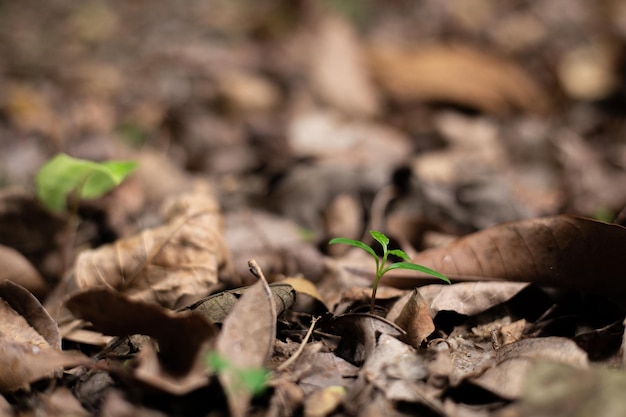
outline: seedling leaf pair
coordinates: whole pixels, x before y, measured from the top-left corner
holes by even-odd
[[[136,168],[137,163],[132,161],[111,161],[99,163],[91,161],[74,158],[64,154],[59,154],[44,165],[40,170],[36,178],[37,194],[40,201],[49,209],[56,212],[63,212],[67,210],[67,197],[73,192],[77,198],[98,198],[117,186]]]
[[[421,265],[411,263],[408,255],[403,251],[399,249],[388,250],[389,238],[381,232],[375,231],[370,231],[370,235],[381,245],[383,251],[382,260],[376,253],[372,247],[360,241],[346,238],[335,238],[330,240],[329,244],[346,244],[357,247],[366,251],[373,257],[376,263],[376,276],[373,285],[370,308],[372,314],[374,310],[376,291],[380,280],[384,274],[393,269],[401,269],[418,271],[438,278],[450,284],[448,277],[434,270]],[[389,255],[393,255],[400,258],[404,261],[393,263],[385,267]]]

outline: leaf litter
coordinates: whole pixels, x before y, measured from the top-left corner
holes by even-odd
[[[486,416],[619,415],[623,408],[624,308],[623,224],[625,159],[620,46],[625,38],[619,2],[571,1],[566,15],[551,1],[521,2],[514,7],[494,1],[405,4],[377,2],[270,2],[271,7],[226,2],[140,5],[54,2],[43,7],[28,0],[3,6],[1,84],[6,94],[0,100],[0,281],[0,409],[2,414],[199,416],[203,415],[338,416],[387,415]],[[137,160],[139,169],[111,193],[78,206],[79,225],[70,237],[67,218],[44,209],[31,192],[37,169],[58,152],[93,161]],[[368,314],[374,263],[353,251],[329,249],[326,242],[338,235],[367,242],[372,228],[390,236],[390,249],[403,249],[413,261],[448,275],[455,283],[446,286],[416,272],[393,270],[381,280],[374,314]]]

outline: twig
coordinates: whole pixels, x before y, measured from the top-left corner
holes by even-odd
[[[252,274],[257,278],[267,282],[267,280],[265,277],[261,268],[258,264],[255,259],[250,259],[248,262],[249,269]]]
[[[314,329],[315,325],[320,318],[321,317],[314,317],[308,330],[305,336],[296,352],[284,362],[275,369],[280,372],[286,369],[297,360],[302,353]]]

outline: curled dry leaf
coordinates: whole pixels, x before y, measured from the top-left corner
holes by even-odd
[[[177,199],[171,207],[169,222],[161,227],[144,230],[139,234],[96,249],[82,252],[77,259],[75,270],[57,289],[57,296],[48,301],[47,307],[56,314],[57,308],[67,294],[85,289],[103,287],[114,289],[134,299],[156,303],[172,309],[185,297],[195,298],[209,292],[218,282],[218,272],[228,270],[229,261],[227,248],[222,239],[221,228],[221,218],[216,200],[208,190],[200,189]]]
[[[375,78],[392,98],[401,102],[424,101],[441,101],[454,103],[496,114],[509,113],[514,110],[520,110],[532,112],[545,112],[548,107],[548,98],[537,83],[520,67],[513,63],[490,54],[465,45],[454,46],[433,44],[420,46],[405,50],[387,45],[375,45],[369,49],[370,62]]]
[[[179,309],[179,311],[191,310],[207,318],[212,322],[218,324],[223,322],[237,302],[241,297],[251,287],[245,287],[223,292],[209,296],[191,305]],[[295,294],[294,289],[290,283],[278,283],[270,285],[270,290],[273,296],[277,315],[281,314],[295,303]]]
[[[251,397],[250,391],[241,388],[235,369],[257,369],[263,367],[268,359],[273,349],[276,335],[276,322],[277,318],[273,295],[265,279],[261,278],[257,283],[248,288],[226,318],[216,344],[216,351],[233,367],[221,371],[218,376],[227,396],[231,415],[235,417],[245,416]]]
[[[49,377],[66,366],[85,364],[89,362],[87,358],[78,352],[61,352],[61,339],[57,325],[36,298],[24,288],[10,281],[0,282],[0,391],[11,391],[26,387],[29,383],[45,377]]]
[[[375,315],[359,313],[349,313],[333,317],[329,322],[320,322],[320,328],[329,333],[341,336],[341,340],[335,351],[335,354],[348,362],[359,365],[363,363],[375,349],[379,334],[387,334],[395,337],[399,337],[405,334],[404,330],[391,321]]]
[[[626,273],[626,265],[623,261],[623,248],[626,241],[626,228],[579,217],[561,215],[551,217],[532,219],[503,224],[468,235],[444,247],[427,250],[413,257],[411,261],[434,269],[457,281],[480,280],[503,280],[534,283],[538,285],[591,291],[611,296],[626,295],[626,282],[623,278]],[[415,273],[393,271],[385,276],[385,284],[403,288],[410,288],[433,280]]]
[[[436,329],[431,314],[429,304],[417,289],[410,292],[409,297],[404,299],[395,304],[402,304],[401,309],[394,311],[395,307],[388,314],[387,319],[393,321],[407,333],[403,336],[403,340],[413,347],[418,348],[425,339]]]

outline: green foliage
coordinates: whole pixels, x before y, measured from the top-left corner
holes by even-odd
[[[399,249],[388,250],[389,238],[382,233],[377,231],[370,231],[370,235],[381,245],[383,251],[382,260],[376,253],[372,247],[360,241],[344,238],[335,238],[330,240],[329,244],[346,244],[360,248],[366,251],[375,259],[376,265],[376,275],[372,291],[370,311],[373,312],[377,288],[380,280],[387,272],[396,269],[412,270],[424,273],[438,278],[450,284],[448,277],[432,269],[416,264],[410,262],[410,259],[406,253]],[[388,255],[394,255],[404,261],[392,263],[386,267]]]
[[[236,380],[235,390],[241,389],[247,391],[255,396],[263,393],[267,387],[268,370],[261,368],[248,368],[244,369],[236,367],[220,354],[216,352],[211,352],[207,355],[206,362],[207,366],[212,372],[219,373],[228,372],[235,376]]]
[[[67,212],[67,197],[73,194],[77,198],[98,198],[117,186],[136,168],[137,163],[132,161],[111,161],[100,163],[74,158],[64,154],[58,154],[40,169],[36,178],[37,194],[40,201],[49,209],[56,212]]]

